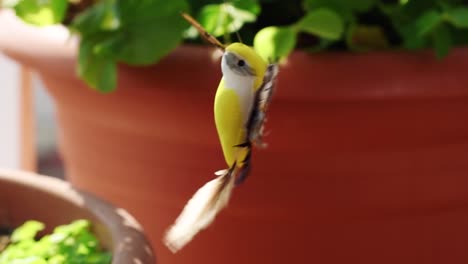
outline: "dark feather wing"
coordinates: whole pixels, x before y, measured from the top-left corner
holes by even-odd
[[[264,126],[266,119],[266,113],[275,89],[277,75],[279,70],[277,64],[270,64],[267,69],[262,86],[258,89],[256,96],[254,108],[251,114],[248,125],[248,133],[249,141],[253,145],[257,147],[264,147],[267,145],[263,142],[264,130]]]
[[[262,85],[256,93],[255,102],[247,126],[247,137],[246,143],[238,147],[246,147],[249,149],[249,153],[244,161],[241,162],[242,168],[236,180],[236,185],[242,183],[247,177],[250,171],[251,167],[250,161],[251,157],[251,150],[252,146],[262,148],[267,147],[263,140],[264,134],[264,125],[266,121],[266,113],[275,89],[277,75],[279,70],[277,64],[270,64],[267,69]]]

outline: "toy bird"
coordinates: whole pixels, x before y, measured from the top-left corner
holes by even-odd
[[[184,13],[181,15],[187,20],[210,42],[224,51],[221,62],[222,77],[215,96],[214,107],[215,122],[223,152],[228,168],[215,173],[217,177],[200,188],[188,202],[173,226],[167,231],[164,241],[171,251],[176,252],[186,245],[201,230],[205,228],[213,221],[220,210],[227,206],[233,188],[244,181],[249,173],[253,146],[264,147],[263,136],[264,125],[266,118],[266,112],[274,90],[278,68],[277,64],[269,64],[256,53],[254,49],[241,43],[233,43],[225,47],[215,38],[206,32],[192,17]]]

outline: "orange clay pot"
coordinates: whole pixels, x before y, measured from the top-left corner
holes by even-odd
[[[69,180],[76,186],[97,194],[129,210],[143,225],[154,246],[160,263],[175,264],[301,263],[330,264],[354,263],[365,264],[466,263],[468,258],[468,123],[464,119],[468,114],[468,49],[458,48],[444,61],[437,61],[430,52],[409,53],[399,52],[361,54],[327,54],[310,56],[300,52],[295,52],[280,73],[277,93],[272,104],[267,128],[269,149],[254,151],[252,175],[244,184],[236,189],[229,207],[221,213],[212,226],[200,234],[180,253],[173,255],[161,243],[165,229],[172,223],[192,194],[213,176],[213,171],[225,168],[213,121],[213,99],[220,76],[219,62],[211,60],[212,48],[182,46],[156,66],[141,68],[120,67],[119,86],[115,93],[103,95],[89,89],[74,76],[75,48],[26,30],[28,34],[18,35],[14,46],[0,37],[0,47],[13,57],[37,69],[55,99],[60,130],[60,142]],[[24,46],[37,43],[34,52]]]

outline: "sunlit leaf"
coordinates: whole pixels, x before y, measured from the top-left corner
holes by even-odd
[[[31,220],[26,222],[21,226],[16,229],[11,236],[11,241],[13,242],[17,242],[21,241],[34,239],[38,232],[44,229],[46,227],[43,223],[36,221]]]
[[[254,47],[258,54],[267,61],[277,61],[289,55],[289,54],[294,48],[296,44],[297,33],[290,27],[272,27],[263,28],[255,37],[254,42]]]
[[[16,4],[14,8],[17,15],[21,18],[26,22],[39,26],[43,26],[60,23],[64,19],[68,5],[68,0],[44,0],[40,1],[36,0],[22,0]]]
[[[95,54],[93,50],[95,43],[88,40],[81,41],[78,59],[78,75],[85,80],[87,84],[101,92],[111,92],[116,88],[117,74],[116,63],[112,60]],[[71,232],[72,230],[61,227],[56,230],[57,233],[61,233],[68,234],[65,232]]]
[[[37,230],[44,225],[38,225],[36,221],[31,221],[18,228],[14,232],[19,240],[12,243],[2,252],[0,252],[0,264],[91,264],[110,264],[112,260],[111,254],[107,252],[102,252],[99,247],[99,242],[95,236],[90,231],[90,223],[86,220],[78,220],[66,225],[59,226],[54,229],[54,233],[47,235],[36,241],[33,237],[34,230]]]
[[[209,4],[204,6],[200,11],[197,17],[198,22],[211,34],[217,37],[240,30],[244,24],[256,21],[257,16],[260,12],[260,6],[255,0],[238,0],[219,4]]]

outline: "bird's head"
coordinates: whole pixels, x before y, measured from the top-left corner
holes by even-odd
[[[241,78],[254,79],[254,86],[255,92],[261,85],[268,65],[254,50],[254,49],[244,44],[240,43],[233,43],[226,47],[222,60],[222,68],[223,76],[229,76],[236,75],[236,77]]]

